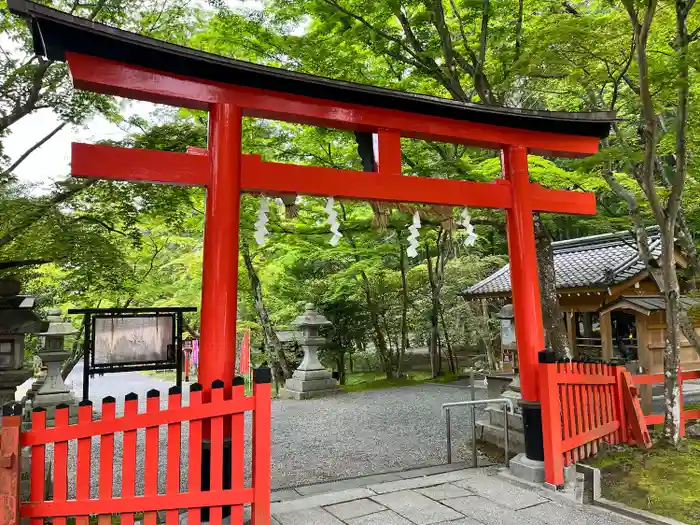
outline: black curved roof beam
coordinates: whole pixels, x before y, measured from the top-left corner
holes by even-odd
[[[168,43],[97,23],[26,0],[8,0],[9,11],[28,19],[33,34],[35,52],[52,60],[66,61],[66,53],[77,53],[203,80],[341,102],[518,129],[603,138],[608,135],[611,123],[615,121],[615,113],[609,112],[570,113],[526,110],[465,103],[443,98],[404,92],[294,72],[232,59]]]

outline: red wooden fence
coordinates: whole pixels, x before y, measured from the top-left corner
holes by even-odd
[[[97,516],[98,525],[111,525],[113,516],[119,515],[123,525],[133,525],[136,513],[143,513],[144,525],[156,525],[156,511],[165,511],[165,525],[177,525],[180,511],[187,511],[188,525],[199,525],[203,509],[208,509],[210,524],[221,525],[223,508],[230,508],[232,525],[243,524],[243,504],[250,504],[253,525],[269,525],[270,521],[270,369],[257,369],[254,374],[253,395],[245,396],[242,378],[236,378],[229,395],[220,380],[212,383],[211,398],[205,401],[200,384],[191,385],[189,405],[182,406],[180,388],[170,388],[166,409],[161,409],[159,391],[148,391],[145,413],[138,413],[138,398],[134,393],[126,396],[123,416],[115,416],[115,398],[103,398],[101,418],[95,419],[91,401],[80,403],[77,424],[69,424],[68,407],[56,408],[55,426],[46,428],[46,412],[38,409],[32,413],[32,431],[19,433],[19,443],[11,444],[15,416],[3,416],[0,449],[0,462],[8,447],[14,455],[19,453],[19,447],[31,446],[31,472],[29,501],[20,503],[18,513],[13,518],[11,507],[0,508],[0,525],[18,525],[17,516],[30,519],[30,525],[43,525],[44,518],[51,518],[54,525],[65,525],[67,517],[75,516],[77,525],[88,525],[89,516]],[[252,487],[244,486],[244,414],[252,411]],[[203,427],[210,431],[210,483],[202,483],[202,444]],[[166,427],[165,476],[164,491],[159,491],[160,427]],[[52,493],[48,499],[45,494],[47,447],[53,445]],[[231,434],[230,479],[224,479],[224,438]],[[141,430],[145,436],[143,470],[137,470],[137,436]],[[188,479],[186,491],[180,488],[182,447],[187,451]],[[93,439],[99,435],[99,474],[91,469]],[[69,442],[77,442],[76,474],[69,473]],[[121,465],[114,456],[115,436],[123,435]],[[121,485],[118,496],[114,495],[114,469],[121,469]],[[90,498],[91,479],[98,474],[98,497]],[[189,421],[189,440],[181,442],[181,424]],[[75,497],[68,500],[68,476],[74,477]],[[136,495],[136,479],[143,480],[143,495]]]
[[[639,445],[647,448],[652,445],[643,418],[636,391],[631,388],[631,379],[624,367],[598,363],[568,362],[555,362],[551,353],[541,352],[539,379],[545,459],[545,480],[554,485],[564,484],[563,468],[597,453],[601,443],[628,443],[632,438]]]
[[[684,410],[683,387],[683,381],[700,379],[700,370],[693,370],[689,371],[682,371],[679,375],[680,401],[681,417],[682,421],[681,428],[681,435],[685,436],[685,422],[689,420],[700,418],[700,409]],[[634,385],[639,386],[643,385],[664,384],[664,373],[652,374],[635,375],[631,376]],[[645,425],[651,425],[662,424],[664,421],[664,414],[655,413],[644,415]]]

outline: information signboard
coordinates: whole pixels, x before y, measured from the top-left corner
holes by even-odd
[[[71,309],[68,314],[84,314],[84,339],[83,400],[89,399],[89,380],[95,374],[100,374],[148,370],[176,369],[176,384],[181,387],[183,364],[183,346],[182,335],[184,322],[183,312],[196,312],[196,307],[159,307],[155,308],[117,308]]]
[[[162,316],[149,316],[145,315],[130,317],[96,317],[94,327],[95,336],[94,353],[94,366],[131,363],[175,362],[175,320],[174,315]]]

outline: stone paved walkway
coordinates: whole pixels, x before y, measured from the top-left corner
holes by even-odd
[[[514,482],[495,468],[467,469],[452,464],[386,475],[380,482],[376,476],[280,491],[273,494],[272,525],[630,525],[638,522],[596,507],[576,504],[560,495],[541,489],[527,488]]]

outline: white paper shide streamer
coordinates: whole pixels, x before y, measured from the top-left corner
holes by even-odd
[[[418,255],[417,248],[418,247],[419,229],[421,225],[420,217],[418,211],[416,211],[413,216],[412,224],[408,229],[410,233],[408,239],[409,245],[406,251],[407,255],[412,258],[416,257]]]
[[[464,241],[464,245],[468,247],[474,244],[477,238],[477,236],[474,230],[474,226],[471,224],[469,212],[467,208],[464,208],[461,214],[461,224],[465,229],[467,235]]]
[[[269,209],[268,197],[262,196],[260,202],[260,207],[258,213],[258,219],[255,223],[254,237],[258,245],[261,245],[265,243],[265,239],[269,232],[265,226],[268,222],[268,218],[267,214]]]
[[[333,234],[331,238],[328,242],[333,246],[337,245],[342,235],[339,231],[339,227],[340,225],[337,219],[338,213],[334,209],[334,198],[330,196],[327,200],[325,208],[324,208],[328,216],[326,222],[330,225],[330,229]]]

